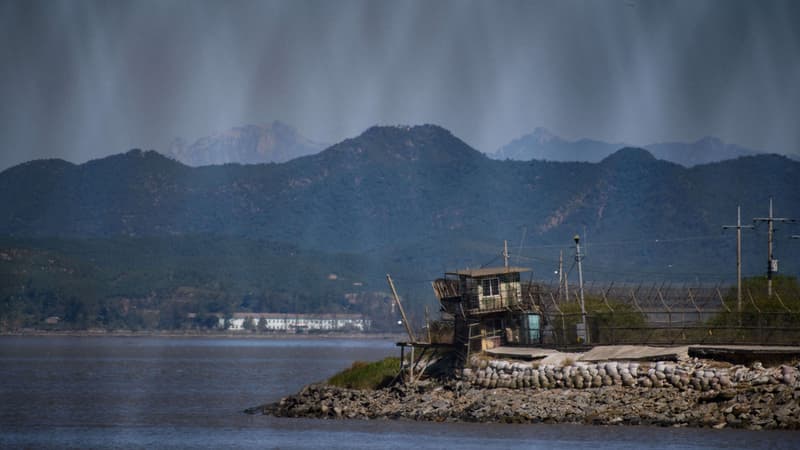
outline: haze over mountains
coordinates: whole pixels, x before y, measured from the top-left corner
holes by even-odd
[[[233,163],[246,164],[281,163],[296,158],[318,153],[328,146],[306,138],[295,128],[279,121],[260,125],[243,125],[209,136],[199,138],[190,144],[182,139],[175,139],[164,154],[187,165],[195,167]],[[531,133],[516,139],[493,152],[486,153],[493,159],[508,159],[520,161],[539,160],[569,162],[599,162],[614,152],[629,145],[625,143],[613,143],[584,138],[576,140],[565,139],[540,126]],[[693,142],[669,142],[649,144],[642,147],[648,150],[658,159],[674,162],[688,167],[763,153],[759,151],[727,143],[715,137],[705,137]]]
[[[533,132],[514,140],[491,154],[492,158],[525,161],[531,160],[599,162],[613,152],[628,145],[621,143],[611,143],[590,139],[568,140],[556,135],[548,130],[540,127]],[[715,137],[705,137],[691,143],[677,142],[656,143],[643,146],[658,159],[674,162],[687,167],[762,153],[758,151],[726,143]]]
[[[190,166],[217,165],[231,163],[251,164],[268,163],[281,163],[298,157],[317,153],[327,146],[324,144],[315,142],[303,136],[293,127],[278,121],[274,121],[268,124],[240,126],[214,135],[200,138],[190,145],[182,139],[174,140],[165,154],[170,157]]]

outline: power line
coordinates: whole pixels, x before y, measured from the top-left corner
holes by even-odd
[[[480,268],[484,268],[491,264],[502,256],[503,256],[502,252],[501,254],[497,255],[493,258],[487,262],[481,265]]]
[[[681,242],[700,240],[720,240],[724,239],[724,236],[716,235],[701,235],[699,236],[680,237],[672,238],[663,238],[640,240],[609,241],[607,242],[597,242],[593,241],[591,245],[594,247],[599,246],[631,245],[636,244],[655,244]],[[553,248],[560,248],[564,246],[560,244],[542,244],[544,245],[525,246],[520,248],[530,249]]]
[[[727,273],[717,272],[699,272],[695,271],[689,272],[680,272],[670,271],[666,272],[662,271],[633,271],[625,269],[616,269],[601,265],[587,264],[589,265],[584,264],[584,270],[594,273],[613,274],[655,275],[668,275],[673,276],[688,275],[693,276],[697,275],[704,276],[715,276],[724,277],[729,275]],[[558,264],[557,260],[546,258],[521,256],[522,259],[536,261],[544,263]],[[574,262],[567,272],[568,275],[575,266]]]

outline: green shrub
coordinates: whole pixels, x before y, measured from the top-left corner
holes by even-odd
[[[329,379],[327,384],[352,389],[373,390],[387,386],[395,377],[398,373],[400,368],[400,359],[396,357],[389,357],[382,360],[369,363],[361,361],[354,362],[351,367],[340,372]]]

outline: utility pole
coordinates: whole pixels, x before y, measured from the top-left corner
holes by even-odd
[[[586,321],[586,315],[584,297],[583,283],[582,272],[582,266],[581,262],[582,258],[580,247],[580,239],[579,235],[575,235],[574,239],[576,246],[576,253],[575,258],[578,265],[579,283],[580,298],[580,302],[582,318],[582,323],[585,335],[585,340],[587,344],[590,343],[589,332]]]
[[[559,264],[558,268],[559,280],[559,297],[560,297],[564,286],[563,285],[564,276],[563,271],[563,250],[560,250],[559,257]]]
[[[736,264],[737,268],[737,310],[741,320],[742,306],[742,285],[741,274],[742,262],[741,239],[741,232],[743,228],[748,228],[752,229],[753,225],[746,226],[742,226],[741,221],[741,207],[737,205],[737,223],[735,226],[731,225],[727,225],[723,226],[723,229],[737,228],[737,260]]]
[[[768,222],[768,254],[767,277],[767,288],[768,298],[772,298],[772,274],[778,271],[778,260],[773,258],[773,246],[774,222],[795,222],[795,219],[785,218],[775,218],[773,215],[773,206],[772,197],[770,197],[769,204],[769,216],[764,218],[753,218],[754,222]]]
[[[504,262],[504,266],[507,270],[509,267],[509,258],[507,240],[504,240],[504,247],[503,252]]]
[[[568,277],[568,271],[564,273],[564,290],[566,302],[570,302],[569,290]]]

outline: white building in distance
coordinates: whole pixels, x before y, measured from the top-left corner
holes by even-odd
[[[356,314],[295,314],[238,312],[234,314],[228,321],[227,330],[243,330],[247,328],[246,323],[251,320],[251,326],[255,329],[266,331],[278,331],[291,333],[309,331],[368,331],[371,327],[371,320]],[[225,327],[225,319],[220,319],[220,327]]]

